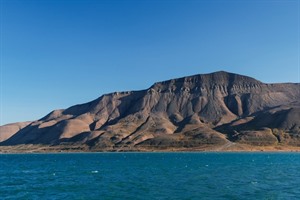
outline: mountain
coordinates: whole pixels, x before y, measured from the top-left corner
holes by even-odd
[[[105,151],[118,150],[157,150],[204,149],[212,147],[226,148],[233,145],[269,146],[276,145],[300,146],[300,83],[267,84],[246,76],[220,71],[213,73],[190,76],[156,83],[146,90],[110,93],[90,102],[73,106],[63,110],[55,110],[39,120],[28,123],[18,123],[1,126],[0,133],[0,146],[9,146],[27,144],[50,146],[59,148],[60,146],[77,147],[83,148],[88,151],[93,150]]]

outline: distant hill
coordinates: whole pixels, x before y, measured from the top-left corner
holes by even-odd
[[[18,123],[1,126],[0,131],[0,146],[8,146],[30,144],[59,147],[63,145],[81,147],[85,150],[105,151],[154,150],[174,150],[187,149],[194,150],[212,147],[228,148],[234,145],[271,146],[277,145],[300,146],[300,83],[286,83],[266,84],[246,76],[220,71],[209,74],[202,74],[164,81],[156,83],[146,90],[110,93],[102,96],[97,99],[87,103],[73,106],[64,110],[55,110],[39,120],[28,123]]]

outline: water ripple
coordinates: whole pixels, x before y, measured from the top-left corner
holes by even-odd
[[[0,155],[0,199],[132,199],[233,199],[298,199],[300,195],[299,187],[300,183],[300,154],[293,153],[173,153],[86,153],[82,154],[20,154]]]

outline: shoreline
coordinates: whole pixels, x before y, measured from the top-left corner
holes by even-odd
[[[236,144],[229,147],[217,146],[211,145],[196,147],[187,148],[185,147],[180,148],[176,147],[149,147],[127,148],[105,148],[101,149],[95,148],[91,148],[87,146],[81,145],[62,145],[52,146],[36,144],[25,144],[27,145],[4,146],[0,146],[0,154],[18,154],[51,153],[111,153],[115,152],[124,153],[149,153],[153,152],[162,153],[174,153],[178,152],[187,153],[189,152],[194,153],[216,152],[225,153],[236,153],[243,152],[247,153],[262,152],[276,153],[295,152],[295,153],[300,152],[300,146],[275,145],[277,146],[255,146],[244,144]]]

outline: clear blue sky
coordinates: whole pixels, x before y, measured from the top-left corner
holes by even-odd
[[[228,1],[188,0],[126,0],[19,0],[1,0],[1,115],[0,124],[39,119],[54,109],[66,108],[72,105],[87,102],[108,92],[145,89],[155,82],[178,77],[221,70],[252,76],[264,82],[299,82],[299,0],[290,1],[282,0],[271,1],[267,0],[234,0]]]

